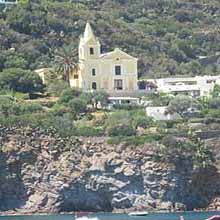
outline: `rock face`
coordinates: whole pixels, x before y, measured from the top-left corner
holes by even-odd
[[[207,171],[204,175],[193,172],[192,165],[189,161],[177,166],[161,162],[155,160],[156,151],[149,143],[142,147],[131,148],[122,144],[118,146],[107,145],[106,138],[77,138],[61,139],[52,132],[46,136],[41,130],[27,128],[25,129],[12,129],[0,128],[0,145],[1,149],[0,158],[0,211],[6,211],[15,210],[18,212],[53,212],[76,211],[84,210],[89,211],[99,211],[136,210],[179,210],[200,208],[213,207],[213,200],[219,203],[219,199],[214,199],[220,196],[219,177],[215,169],[213,172]]]

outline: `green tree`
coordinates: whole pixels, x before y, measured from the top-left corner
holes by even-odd
[[[73,99],[68,103],[68,107],[69,107],[71,112],[74,117],[74,118],[78,118],[76,117],[81,113],[85,113],[87,110],[87,103],[83,100],[79,98],[75,98]]]
[[[180,63],[182,62],[186,62],[187,60],[187,58],[183,51],[181,50],[176,46],[172,46],[169,50],[168,53],[170,57]]]
[[[176,113],[181,114],[179,115],[184,116],[184,113],[190,108],[197,108],[197,109],[201,108],[200,104],[194,99],[188,96],[181,95],[177,95],[179,96],[174,97],[170,102],[167,109],[167,113],[172,113],[170,114]]]
[[[4,63],[5,68],[17,68],[26,69],[27,67],[27,61],[23,58],[19,56],[15,55],[9,55],[8,57],[7,55],[6,61]]]
[[[30,71],[21,69],[19,68],[12,68],[10,69],[4,69],[3,72],[0,73],[0,88],[3,89],[7,89],[19,92],[28,93],[42,92],[43,90],[43,84],[41,78],[36,74]]]
[[[106,106],[108,101],[108,97],[109,95],[104,91],[95,91],[92,95],[92,102],[95,108],[97,109],[99,103],[100,103],[102,107]]]
[[[69,79],[71,74],[77,71],[78,71],[79,67],[77,62],[76,59],[76,55],[75,57],[76,50],[73,50],[71,47],[67,46],[63,46],[60,50],[56,50],[55,53],[55,62],[57,66],[57,71],[63,75],[63,79],[67,82],[69,83]]]
[[[212,93],[211,93],[213,98],[219,97],[220,95],[220,85],[216,84],[215,84],[213,89]]]
[[[60,103],[58,104],[67,104],[73,99],[80,96],[81,95],[81,91],[80,91],[76,89],[73,89],[69,88],[67,89],[62,92],[58,102]]]

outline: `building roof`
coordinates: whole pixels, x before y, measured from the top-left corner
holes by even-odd
[[[84,33],[84,38],[87,42],[87,40],[95,39],[95,35],[94,34],[91,26],[89,22],[87,22]]]
[[[89,22],[87,22],[84,33],[83,34],[80,38],[80,42],[82,43],[91,44],[89,45],[99,44],[99,40],[96,37],[91,26]]]
[[[101,54],[101,56],[100,57],[104,59],[118,59],[116,58],[123,59],[136,59],[136,60],[138,59],[130,55],[118,48],[115,48],[114,51],[109,52],[107,53]]]

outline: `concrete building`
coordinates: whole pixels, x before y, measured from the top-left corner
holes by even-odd
[[[47,82],[46,78],[48,77],[46,77],[48,73],[53,69],[50,68],[39,68],[41,69],[37,69],[33,71],[38,75],[39,75],[39,76],[41,79],[44,85],[45,84],[47,83],[46,80]]]
[[[219,84],[220,86],[220,76],[197,76],[195,77],[175,78],[169,78],[153,79],[147,80],[147,81],[155,84],[158,92],[169,93],[176,95],[179,94],[184,94],[189,95],[193,97],[204,96],[208,96],[213,89],[215,84]]]
[[[117,48],[114,51],[106,53],[101,53],[101,46],[99,41],[94,34],[92,29],[89,23],[87,23],[84,34],[80,37],[79,50],[79,70],[71,74],[70,79],[70,86],[73,87],[80,88],[87,91],[94,90],[104,90],[107,92],[115,94],[120,93],[129,92],[137,90],[137,77],[138,79],[137,70],[137,59]]]
[[[167,106],[161,106],[157,107],[157,106],[155,107],[146,107],[146,113],[148,117],[152,117],[155,121],[165,121],[176,120],[181,119],[181,117],[178,113],[168,114],[166,113],[167,109]]]

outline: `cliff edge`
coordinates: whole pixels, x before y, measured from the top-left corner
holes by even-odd
[[[188,161],[184,161],[182,164],[176,165],[158,160],[158,153],[153,143],[147,143],[143,146],[135,147],[127,146],[123,143],[118,145],[108,145],[106,137],[86,138],[75,137],[63,139],[58,136],[52,131],[46,133],[39,129],[23,128],[8,128],[0,127],[0,145],[1,149],[0,158],[0,212],[34,213],[38,212],[45,213],[79,211],[111,211],[134,210],[189,210],[203,208],[211,208],[216,209],[220,207],[219,199],[220,197],[220,180],[217,167],[199,172],[192,169],[192,164]],[[216,158],[220,155],[216,154]]]

